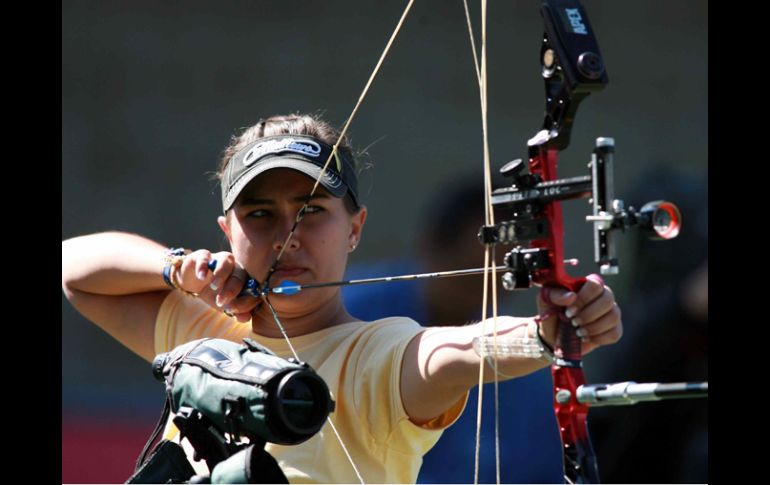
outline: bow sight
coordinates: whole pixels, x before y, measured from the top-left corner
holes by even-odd
[[[548,181],[543,181],[541,175],[525,172],[524,162],[520,158],[506,164],[500,169],[501,175],[514,181],[511,186],[495,190],[492,194],[492,205],[512,211],[511,218],[491,226],[482,226],[479,237],[483,244],[513,244],[517,246],[505,255],[505,263],[508,270],[503,276],[503,285],[508,290],[529,288],[537,272],[553,267],[551,252],[546,248],[525,248],[521,246],[549,236],[550,225],[544,210],[544,204],[563,200],[589,198],[592,205],[592,215],[586,216],[586,221],[594,223],[594,259],[603,275],[617,274],[619,270],[613,235],[615,230],[638,226],[650,239],[657,240],[672,239],[678,235],[681,225],[681,216],[677,207],[672,203],[660,200],[646,203],[638,210],[631,206],[626,209],[623,200],[614,198],[613,173],[614,139],[601,137],[596,140],[596,145],[589,164],[591,175]]]
[[[554,268],[568,262],[561,256],[561,247],[549,248],[540,241],[552,236],[562,240],[561,210],[556,201],[589,197],[593,210],[586,220],[594,224],[594,258],[602,274],[618,274],[618,265],[612,231],[638,225],[651,239],[671,239],[679,233],[682,218],[675,204],[664,201],[648,202],[639,211],[632,207],[625,209],[623,200],[614,198],[613,167],[614,139],[606,137],[597,138],[589,166],[591,175],[554,180],[557,153],[569,145],[571,128],[579,103],[591,93],[602,90],[608,82],[607,73],[586,13],[579,3],[568,1],[552,1],[544,4],[541,10],[546,30],[540,54],[546,97],[545,119],[541,130],[528,141],[529,172],[521,159],[510,161],[499,170],[503,176],[512,179],[512,186],[495,190],[491,197],[491,205],[512,211],[511,219],[489,226],[482,226],[478,236],[483,244],[515,244],[515,248],[505,255],[505,263],[509,271],[503,275],[503,286],[508,290],[529,288],[533,282],[542,283],[549,280],[547,273]],[[534,248],[523,248],[521,244],[530,244]]]

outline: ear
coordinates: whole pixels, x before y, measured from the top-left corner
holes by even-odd
[[[217,218],[217,222],[220,228],[223,232],[232,246],[232,242],[231,233],[229,225],[229,216],[220,216]]]
[[[351,216],[351,229],[349,237],[349,243],[353,246],[357,246],[361,239],[362,235],[363,227],[365,223],[367,215],[367,210],[365,206],[361,206],[360,210],[355,214]]]

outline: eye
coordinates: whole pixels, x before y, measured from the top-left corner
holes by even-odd
[[[259,209],[249,212],[247,215],[247,217],[255,218],[259,218],[269,216],[270,214],[269,210],[263,209]]]
[[[315,205],[309,205],[304,213],[308,214],[312,214],[321,212],[325,210],[323,207]]]

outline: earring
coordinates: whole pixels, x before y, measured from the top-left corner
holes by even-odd
[[[349,252],[351,252],[355,251],[355,250],[357,246],[357,244],[356,243],[352,243],[350,246]]]

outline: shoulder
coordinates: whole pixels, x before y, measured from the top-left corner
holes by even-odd
[[[393,363],[400,362],[408,345],[414,337],[421,333],[424,329],[418,322],[406,317],[390,317],[363,324],[349,335],[348,353],[352,364],[360,368],[367,368],[381,366],[387,363]]]
[[[398,317],[391,317],[375,320],[371,322],[365,323],[356,331],[361,337],[381,339],[389,339],[401,337],[410,338],[426,329],[417,322],[409,317]]]
[[[409,317],[390,317],[369,322],[357,321],[344,324],[313,334],[295,338],[293,343],[300,352],[305,351],[320,352],[324,354],[341,354],[346,359],[357,360],[362,357],[371,357],[376,354],[391,350],[395,347],[404,346],[416,335],[425,329]]]

